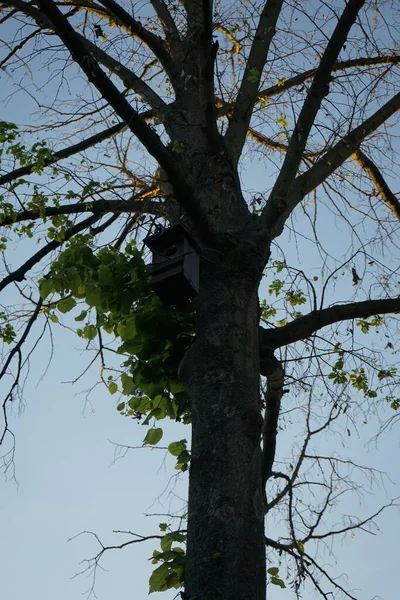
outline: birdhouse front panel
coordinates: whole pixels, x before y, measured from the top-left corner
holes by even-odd
[[[182,304],[198,295],[199,287],[199,276],[200,258],[194,243],[180,224],[146,238],[143,242],[152,250],[152,263],[150,267],[151,285],[153,289],[166,305],[178,305]]]

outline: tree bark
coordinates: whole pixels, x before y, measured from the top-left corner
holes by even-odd
[[[185,578],[185,600],[264,600],[266,592],[262,475],[260,445],[262,422],[260,411],[258,327],[259,316],[258,291],[260,271],[249,247],[234,251],[220,264],[204,261],[202,265],[200,293],[197,310],[197,338],[182,362],[180,371],[190,395],[192,406],[192,458],[190,470],[189,489],[187,555]]]

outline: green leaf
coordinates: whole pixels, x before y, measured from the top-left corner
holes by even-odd
[[[160,441],[163,436],[163,430],[160,428],[152,428],[148,430],[148,431],[143,442],[143,444],[155,445]]]
[[[121,402],[121,403],[117,405],[117,411],[121,412],[122,411],[125,409],[125,402]]]
[[[151,404],[149,398],[146,396],[142,396],[140,397],[133,397],[128,401],[128,405],[131,410],[139,412],[143,414],[147,413],[150,409],[151,408]]]
[[[130,395],[134,390],[134,382],[132,378],[125,373],[124,372],[121,376],[122,390],[124,395]]]
[[[73,297],[69,297],[64,299],[63,299],[58,302],[57,307],[60,312],[64,314],[68,312],[73,309],[76,305],[76,301]]]
[[[53,292],[53,284],[52,280],[47,278],[44,278],[39,281],[39,291],[40,297],[44,300],[47,296]]]
[[[275,296],[278,296],[281,291],[283,287],[284,283],[282,280],[275,279],[272,282],[269,286],[268,291],[269,295],[275,294]]]
[[[276,577],[279,573],[279,568],[277,567],[272,567],[267,570],[267,571],[270,575]]]
[[[112,273],[110,268],[106,265],[101,265],[98,273],[99,281],[101,285],[105,285],[109,284],[112,280]]]
[[[150,577],[149,582],[149,593],[165,591],[167,589],[166,584],[166,580],[168,575],[169,569],[167,564],[164,563],[155,569]]]
[[[155,398],[156,396],[161,395],[164,389],[164,382],[148,382],[144,383],[141,383],[140,386],[143,392],[151,398]]]
[[[89,324],[85,326],[83,330],[83,336],[90,341],[91,340],[92,340],[96,337],[97,333],[97,328],[93,325]]]
[[[188,463],[190,462],[191,458],[190,453],[186,450],[185,450],[178,456],[177,461],[177,463],[175,467],[176,470],[180,470],[183,472],[187,471],[188,467]]]
[[[276,585],[282,588],[282,589],[286,588],[286,586],[284,582],[280,579],[276,577],[271,577],[270,583],[274,585]]]
[[[168,450],[172,456],[178,457],[185,449],[186,451],[186,440],[179,440],[181,441],[176,441],[169,444],[168,449]]]
[[[184,145],[183,143],[176,140],[174,140],[172,146],[172,151],[179,154],[180,152],[181,154],[184,149]]]
[[[109,393],[113,395],[114,394],[118,391],[118,385],[113,381],[109,383],[108,388]]]
[[[184,384],[181,380],[172,380],[168,386],[168,390],[170,393],[175,395],[177,393],[186,391],[186,388]]]
[[[137,334],[136,327],[136,321],[135,317],[129,317],[126,321],[119,324],[117,328],[117,331],[123,341],[130,340],[134,338]]]
[[[79,322],[84,320],[87,316],[87,312],[88,311],[84,310],[75,318],[75,321]]]
[[[185,535],[179,532],[173,532],[166,534],[161,540],[160,545],[163,552],[167,552],[171,550],[172,543],[175,542],[180,542],[178,543],[184,542],[186,538]],[[177,548],[174,549],[177,550]]]
[[[59,320],[56,314],[53,313],[49,315],[49,319],[54,323],[58,323],[59,321]]]

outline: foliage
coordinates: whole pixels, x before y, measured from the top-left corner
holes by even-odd
[[[141,420],[147,426],[154,419],[158,421],[168,417],[177,421],[190,422],[190,411],[187,394],[184,386],[178,375],[179,364],[194,335],[193,312],[165,307],[149,286],[149,277],[143,257],[133,241],[126,245],[123,253],[109,246],[96,252],[91,247],[91,235],[80,235],[68,242],[67,247],[52,264],[49,274],[38,283],[42,299],[51,295],[48,311],[50,320],[57,320],[56,310],[63,314],[73,310],[80,311],[74,320],[80,324],[76,331],[78,336],[91,342],[101,332],[117,340],[117,353],[124,357],[121,374],[116,378],[110,374],[106,381],[110,395],[119,392],[128,399],[118,404],[117,409],[123,415]],[[147,432],[144,444],[156,445],[162,437],[162,428],[152,428]],[[175,445],[171,453],[177,456],[179,468],[186,467],[182,454],[184,448],[177,454]]]
[[[177,589],[183,586],[184,578],[184,565],[185,551],[181,546],[173,545],[174,542],[182,543],[186,540],[186,536],[182,533],[178,531],[168,533],[163,537],[160,543],[161,548],[161,552],[154,550],[152,560],[152,564],[162,563],[153,572],[149,581],[149,593],[156,592],[161,592],[173,588]]]

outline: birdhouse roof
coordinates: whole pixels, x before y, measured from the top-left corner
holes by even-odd
[[[186,238],[195,249],[199,251],[199,247],[197,243],[183,225],[179,224],[168,228],[160,232],[155,233],[147,237],[143,240],[146,246],[151,250],[157,250],[178,242]]]

